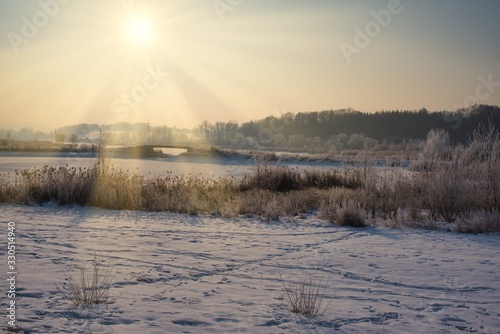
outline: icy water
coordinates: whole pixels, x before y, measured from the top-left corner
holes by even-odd
[[[212,159],[189,159],[189,161],[176,160],[168,158],[166,159],[111,159],[111,164],[118,169],[128,170],[149,177],[165,175],[170,172],[174,175],[192,174],[207,177],[220,177],[228,175],[241,176],[251,171],[254,162],[243,163],[245,161],[219,161]],[[69,166],[79,168],[86,168],[90,166],[95,162],[95,158],[79,157],[0,157],[0,173],[9,173],[13,174],[17,170],[40,168],[46,165],[55,167],[68,165]]]
[[[173,156],[172,157],[157,159],[111,159],[111,163],[115,168],[125,170],[149,177],[161,176],[170,173],[175,176],[188,175],[196,175],[213,178],[228,176],[239,178],[253,171],[256,167],[254,160],[241,158],[189,157]],[[92,165],[97,159],[77,154],[56,157],[48,154],[38,154],[31,156],[21,156],[19,153],[3,152],[0,155],[0,173],[9,173],[14,176],[15,171],[27,169],[40,168],[46,165],[55,167],[68,165],[69,166],[79,168],[86,168]],[[286,164],[289,166],[301,169],[322,168],[339,168],[340,164],[313,163],[309,162],[307,163],[298,163]]]

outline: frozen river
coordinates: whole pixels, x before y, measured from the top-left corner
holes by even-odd
[[[118,169],[128,170],[149,177],[160,176],[170,172],[174,175],[193,174],[199,174],[205,177],[220,177],[228,175],[232,175],[236,177],[240,177],[247,173],[251,172],[253,165],[253,161],[229,161],[229,159],[222,160],[203,158],[194,158],[182,160],[171,158],[163,159],[111,159],[111,164]],[[17,170],[40,168],[46,165],[55,167],[68,165],[71,166],[85,168],[90,166],[96,161],[95,158],[81,157],[10,157],[0,156],[0,173],[13,173]]]
[[[168,158],[154,159],[111,159],[111,163],[116,169],[128,170],[148,177],[152,177],[165,175],[170,172],[177,176],[189,174],[213,178],[228,176],[239,178],[253,171],[256,165],[253,159],[236,158],[196,157],[189,157],[173,156]],[[96,160],[95,158],[86,157],[77,155],[55,156],[41,154],[37,154],[32,156],[27,156],[14,153],[6,153],[2,152],[0,155],[0,173],[10,173],[12,176],[16,170],[20,170],[36,168],[40,168],[46,165],[55,167],[68,165],[72,167],[83,168],[91,166]],[[312,163],[298,163],[287,163],[288,166],[295,167],[300,169],[311,168],[331,168],[340,167],[340,164]]]

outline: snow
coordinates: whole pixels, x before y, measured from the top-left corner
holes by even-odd
[[[17,307],[18,326],[31,333],[219,333],[500,333],[500,236],[496,234],[486,235],[464,235],[451,232],[373,227],[364,229],[342,228],[308,216],[285,219],[280,222],[263,222],[256,218],[241,217],[229,219],[213,216],[193,216],[171,213],[154,213],[104,210],[94,208],[60,207],[50,203],[44,207],[34,206],[0,205],[0,217],[3,238],[7,238],[7,221],[15,221],[17,236]],[[106,265],[113,265],[115,274],[111,295],[120,296],[115,303],[98,309],[80,309],[64,298],[54,285],[65,286],[64,272],[71,276],[78,275],[77,266],[84,261],[89,265],[95,253]],[[307,274],[321,278],[325,285],[325,298],[331,303],[324,314],[313,320],[288,312],[281,275],[286,280],[296,281]],[[6,268],[2,272],[0,290],[7,291]],[[8,300],[2,296],[0,308],[5,312]],[[6,247],[1,248],[0,257],[6,262]],[[2,329],[7,326],[7,318],[3,315]]]

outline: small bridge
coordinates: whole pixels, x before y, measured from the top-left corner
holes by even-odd
[[[188,151],[192,150],[194,148],[192,144],[182,143],[171,143],[151,142],[147,142],[136,146],[136,147],[148,149],[151,148],[169,148],[180,149],[184,149]]]

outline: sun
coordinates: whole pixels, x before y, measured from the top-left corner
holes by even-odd
[[[141,44],[150,42],[153,38],[153,30],[151,24],[147,19],[141,18],[132,18],[128,23],[128,34],[131,39],[135,42]]]

